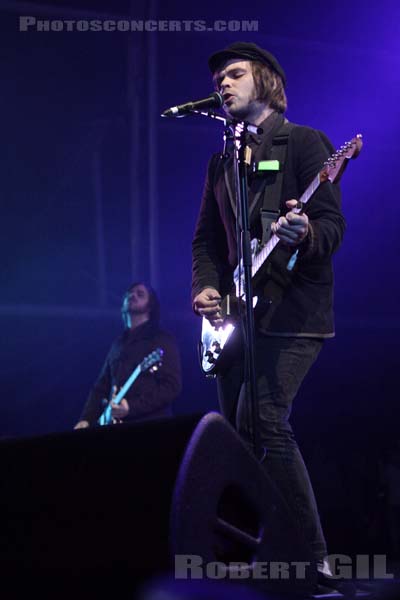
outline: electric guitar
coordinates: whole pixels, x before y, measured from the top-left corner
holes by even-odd
[[[234,308],[246,301],[244,293],[244,272],[241,263],[236,267],[233,275],[234,285],[234,292],[226,296],[221,303],[222,311],[225,321],[222,327],[217,329],[203,316],[201,338],[199,344],[199,353],[201,368],[205,376],[213,376],[217,374],[224,348],[235,330],[235,323]],[[362,134],[357,134],[353,139],[347,142],[328,159],[321,170],[312,181],[298,201],[298,207],[292,210],[297,214],[301,213],[303,207],[311,198],[320,186],[328,180],[332,183],[338,183],[350,159],[355,159],[360,153],[362,146]],[[257,239],[251,240],[252,267],[251,271],[253,284],[257,274],[279,242],[279,237],[273,234],[263,247]],[[287,265],[287,270],[292,270],[297,260],[298,250],[295,250]],[[258,302],[255,296],[252,300],[254,308]]]
[[[159,348],[146,356],[140,364],[135,368],[130,376],[120,390],[117,395],[110,400],[102,414],[98,420],[98,425],[109,425],[118,422],[117,420],[112,417],[112,408],[111,403],[119,405],[121,401],[134,382],[139,376],[143,372],[147,370],[156,371],[162,363],[163,350]]]

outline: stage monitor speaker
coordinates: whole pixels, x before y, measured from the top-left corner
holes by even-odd
[[[4,598],[26,598],[25,587],[43,597],[98,599],[104,591],[112,594],[114,599],[133,598],[133,590],[154,575],[169,573],[182,577],[182,556],[197,556],[201,563],[204,577],[216,577],[206,566],[210,563],[228,564],[226,578],[235,579],[236,571],[229,563],[240,562],[250,565],[252,581],[266,589],[287,587],[293,580],[265,578],[270,563],[313,562],[310,553],[278,492],[261,467],[228,423],[216,412],[203,416],[195,415],[26,438],[0,441],[0,586],[11,585],[14,594]],[[295,585],[308,587],[312,582],[312,570],[307,570],[305,579],[297,581]]]
[[[264,469],[230,425],[218,413],[210,413],[201,420],[193,433],[180,466],[174,490],[171,517],[171,553],[175,558],[175,576],[186,578],[203,576],[216,579],[249,582],[261,589],[284,593],[289,592],[308,593],[315,589],[317,577],[315,559],[287,505]]]
[[[106,589],[114,594],[113,598],[132,598],[131,590],[140,582],[157,572],[167,571],[170,566],[169,545],[169,518],[175,478],[187,445],[202,415],[193,415],[131,424],[125,424],[17,439],[0,440],[0,598],[26,598],[26,587],[32,597],[33,591],[50,598],[97,598]],[[8,596],[1,593],[7,584]]]

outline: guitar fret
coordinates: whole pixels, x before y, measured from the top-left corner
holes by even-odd
[[[303,204],[307,203],[319,186],[320,184],[320,174],[318,173],[311,183],[300,198],[300,202]]]
[[[272,235],[272,236],[268,242],[256,256],[252,268],[252,276],[254,276],[270,254],[274,249],[278,243],[279,239],[276,235]]]

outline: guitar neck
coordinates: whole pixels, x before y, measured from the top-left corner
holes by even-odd
[[[304,192],[300,198],[299,201],[301,204],[305,204],[309,201],[312,196],[316,191],[321,184],[321,182],[320,173],[318,173]]]
[[[272,252],[277,245],[280,240],[274,233],[267,243],[256,255],[253,260],[252,269],[252,277],[254,277],[265,261]],[[302,204],[306,204],[310,199],[316,191],[321,184],[320,173],[318,173],[311,183],[307,188],[298,201]],[[295,211],[300,212],[300,209],[295,209]]]
[[[280,240],[274,233],[264,247],[253,257],[252,270],[252,277],[254,277],[265,261],[272,252]]]
[[[129,389],[137,378],[141,372],[141,365],[138,365],[127,380],[113,400],[114,405],[115,404],[119,404],[122,400]]]

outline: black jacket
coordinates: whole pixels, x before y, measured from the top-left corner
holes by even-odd
[[[292,335],[330,337],[334,335],[333,309],[333,281],[332,256],[341,243],[346,223],[341,211],[341,196],[339,186],[328,182],[322,185],[306,205],[305,210],[309,218],[312,232],[301,245],[298,259],[294,271],[290,272],[285,268],[294,250],[280,243],[268,259],[263,278],[261,293],[272,300],[272,305],[258,323],[258,328],[265,333],[272,335]],[[232,275],[237,263],[235,205],[230,183],[232,179],[232,159],[222,159],[216,153],[210,160],[199,214],[193,240],[192,299],[205,287],[215,287],[223,296],[232,289]],[[300,197],[334,149],[324,134],[308,127],[295,125],[290,134],[282,190],[281,215],[288,211],[285,205],[286,200]],[[274,112],[261,126],[268,132],[260,139],[256,154],[257,161],[269,159],[273,138],[282,126],[285,117]],[[262,203],[262,195],[250,213],[251,236],[261,238],[260,210]]]
[[[135,368],[149,354],[158,348],[163,350],[162,364],[156,372],[144,371],[139,376],[125,395],[129,405],[130,411],[124,421],[167,416],[171,414],[171,404],[181,391],[181,368],[179,352],[174,338],[154,324],[149,321],[132,330],[127,329],[114,341],[108,354],[101,372],[89,395],[88,399],[79,420],[87,420],[90,425],[95,425],[104,408],[102,399],[110,399],[111,390],[115,384],[119,390],[129,377]]]

